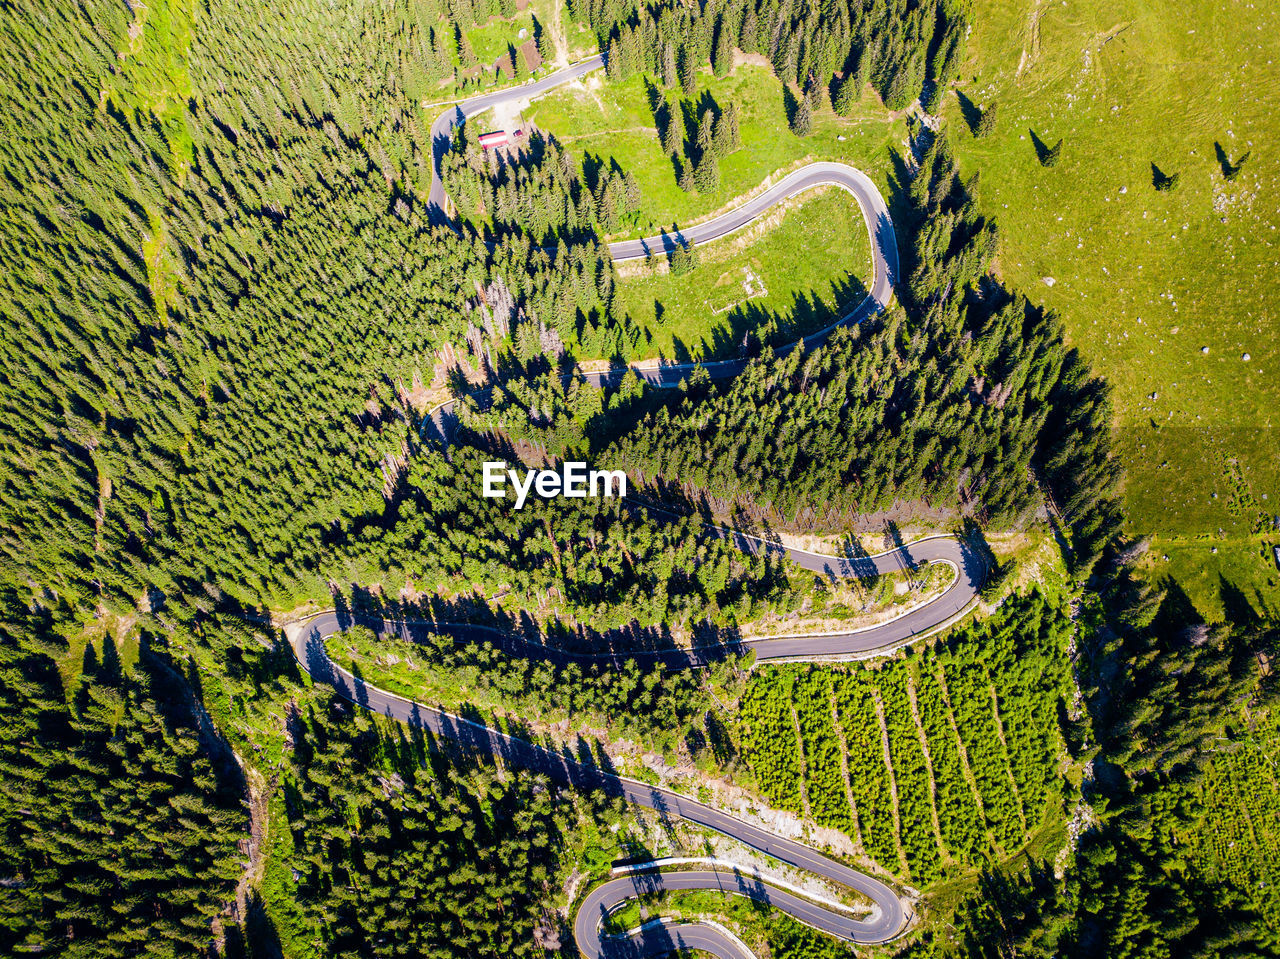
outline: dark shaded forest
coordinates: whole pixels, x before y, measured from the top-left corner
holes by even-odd
[[[900,306],[855,328],[840,329],[820,348],[779,358],[767,351],[726,388],[690,389],[678,405],[652,414],[617,444],[613,460],[652,482],[677,486],[777,524],[834,528],[912,500],[971,514],[999,528],[1023,523],[1041,501],[1035,477],[1042,476],[1057,492],[1064,518],[1073,530],[1077,571],[1089,569],[1118,530],[1116,499],[1119,469],[1110,451],[1108,391],[1064,344],[1058,318],[1001,287],[988,273],[997,248],[998,229],[977,206],[977,176],[963,182],[943,136],[930,144],[903,190],[898,230],[904,282]]]

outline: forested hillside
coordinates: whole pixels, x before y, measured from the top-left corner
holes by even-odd
[[[555,791],[534,776],[502,777],[492,769],[457,767],[431,751],[419,734],[407,742],[401,730],[353,714],[354,706],[336,701],[292,721],[293,748],[284,782],[290,866],[300,913],[287,919],[324,954],[449,957],[458,955],[493,957],[545,955],[538,936],[553,940],[560,930],[545,905],[567,869],[579,818],[600,816],[589,795],[582,799]]]
[[[48,611],[31,611],[10,586],[0,592],[0,871],[0,935],[5,955],[33,953],[82,957],[133,956],[147,939],[164,943],[167,954],[194,953],[206,947],[235,890],[243,866],[237,845],[248,833],[239,768],[181,681],[174,683],[176,665],[145,643],[136,670],[123,669],[114,640],[86,647],[79,678],[65,691],[53,658],[67,651]]]
[[[728,0],[724,2],[688,5],[664,0],[649,2],[610,3],[603,0],[570,0],[569,11],[594,29],[614,75],[620,79],[640,70],[661,78],[666,86],[681,85],[687,95],[693,92],[693,73],[709,61],[718,74],[729,72],[734,49],[768,58],[779,78],[807,94],[820,86],[828,103],[846,86],[855,93],[870,80],[892,111],[904,108],[921,94],[927,78],[940,88],[954,75],[967,24],[966,4],[958,0],[877,0],[873,3],[839,2],[823,5],[767,0]]]
[[[148,587],[172,594],[211,583],[249,602],[292,599],[326,538],[383,508],[414,442],[412,395],[436,373],[437,349],[450,343],[459,365],[477,376],[493,375],[499,346],[524,318],[570,343],[623,331],[608,315],[612,270],[589,245],[556,262],[522,242],[490,251],[426,226],[415,192],[428,184],[427,120],[410,108],[397,72],[373,75],[334,98],[327,65],[356,55],[370,58],[397,33],[394,24],[372,20],[359,43],[346,31],[278,33],[267,10],[215,11],[198,19],[199,42],[168,51],[194,86],[200,109],[187,116],[184,137],[166,136],[133,106],[150,94],[118,61],[110,42],[129,33],[122,10],[57,4],[46,19],[5,18],[10,48],[40,47],[50,54],[33,62],[6,59],[17,115],[5,154],[7,196],[4,347],[9,373],[2,386],[13,429],[5,431],[4,550],[14,581],[49,583],[75,603],[99,597],[132,603]],[[262,69],[266,50],[279,51],[280,83],[243,83],[251,97],[232,92],[220,71]],[[140,57],[159,56],[151,45],[179,40],[145,33]],[[56,109],[37,89],[57,90]]]
[[[743,752],[770,803],[854,836],[866,854],[890,871],[908,876],[917,887],[1008,859],[1041,833],[1061,831],[1069,783],[1053,773],[1068,759],[1066,740],[1075,734],[1068,716],[1072,695],[1065,645],[1070,623],[1064,612],[1037,595],[1011,602],[981,628],[956,631],[942,648],[874,668],[775,667],[756,671],[742,701]]]
[[[651,342],[623,310],[601,232],[629,227],[642,201],[629,170],[602,167],[549,139],[507,165],[490,164],[461,135],[445,172],[472,230],[429,225],[432,100],[524,73],[529,59],[497,37],[527,16],[535,52],[575,18],[590,25],[613,78],[651,74],[666,152],[707,196],[717,159],[736,148],[734,105],[689,100],[691,72],[732,70],[735,56],[765,57],[786,86],[794,131],[814,109],[845,108],[869,82],[891,111],[937,103],[956,74],[972,11],[953,0],[572,4],[566,9],[479,0],[48,2],[7,7],[0,28],[4,113],[0,297],[0,953],[59,955],[540,955],[565,945],[572,900],[617,857],[642,856],[664,826],[647,822],[624,847],[635,813],[482,760],[365,714],[306,679],[278,625],[287,614],[329,606],[488,624],[526,638],[590,651],[736,639],[750,617],[793,612],[805,582],[771,558],[739,552],[703,524],[716,511],[746,524],[836,534],[897,501],[925,502],[979,534],[1060,536],[1072,577],[1059,597],[990,584],[988,618],[877,667],[757,669],[738,703],[705,675],[542,667],[496,646],[433,647],[431,680],[514,713],[536,696],[566,739],[579,721],[674,752],[701,737],[699,774],[738,762],[715,736],[735,715],[753,798],[846,833],[857,863],[964,900],[925,899],[926,924],[902,948],[913,955],[1274,955],[1275,746],[1274,625],[1239,614],[1213,628],[1132,567],[1143,543],[1121,537],[1108,390],[1064,343],[1058,318],[996,280],[998,235],[976,177],[961,178],[948,144],[917,124],[890,188],[903,265],[895,309],[809,353],[763,354],[732,384],[714,387],[702,375],[656,397],[632,375],[606,393],[565,378],[581,361],[640,356]],[[673,516],[607,500],[534,500],[522,512],[476,495],[484,460],[590,456],[625,466],[652,497],[680,501]],[[490,403],[462,400],[455,444],[436,442],[422,416],[435,402],[486,386]],[[1035,844],[1079,812],[1059,878]],[[816,941],[783,925],[776,955],[813,955]],[[787,337],[784,316],[742,337],[747,349]],[[697,251],[679,249],[669,267],[684,277]]]
[[[988,273],[997,245],[998,230],[977,205],[977,179],[962,183],[944,137],[931,143],[909,185],[904,238],[902,308],[853,329],[839,329],[821,349],[777,358],[766,352],[724,390],[692,392],[675,410],[662,409],[617,444],[615,460],[648,480],[669,482],[786,525],[832,528],[899,503],[917,501],[978,515],[997,526],[1008,526],[1027,514],[1039,500],[1034,479],[1038,471],[1057,489],[1065,516],[1076,530],[1077,564],[1087,569],[1116,530],[1114,497],[1119,473],[1110,453],[1108,393],[1063,343],[1060,321],[1017,294],[1005,291]]]

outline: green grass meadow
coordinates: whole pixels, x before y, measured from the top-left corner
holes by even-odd
[[[616,83],[606,82],[602,72],[536,100],[524,113],[526,119],[576,153],[587,152],[634,174],[640,186],[644,211],[630,231],[617,238],[639,236],[700,220],[761,186],[770,175],[815,159],[844,160],[866,171],[883,189],[889,165],[888,145],[900,146],[906,134],[904,123],[890,119],[869,88],[855,117],[846,119],[826,110],[816,115],[811,136],[799,139],[788,129],[786,93],[768,66],[741,62],[730,75],[717,79],[707,67],[699,73],[695,103],[709,95],[723,110],[731,101],[739,104],[742,148],[720,162],[721,187],[708,195],[680,191],[671,160],[661,149],[643,76]],[[680,91],[667,94],[676,103]]]
[[[1006,279],[1063,316],[1072,342],[1115,387],[1118,445],[1127,470],[1126,498],[1132,528],[1156,535],[1148,560],[1155,575],[1172,574],[1204,613],[1217,619],[1235,591],[1260,611],[1280,609],[1280,580],[1268,546],[1280,542],[1280,532],[1260,529],[1262,518],[1280,515],[1280,465],[1275,428],[1280,421],[1280,158],[1276,145],[1275,91],[1280,84],[1280,7],[1264,3],[1151,0],[1043,2],[980,0],[974,10],[969,62],[957,87],[968,103],[949,96],[944,110],[963,166],[981,170],[982,205],[1001,224],[1000,270]],[[966,113],[991,102],[998,103],[997,130],[984,140],[971,137]],[[1049,169],[1040,165],[1033,133],[1046,146],[1063,139],[1060,163]],[[1227,180],[1215,142],[1231,167],[1250,155],[1233,180]],[[1158,192],[1154,179],[1176,175],[1176,187]]]
[[[649,274],[640,266],[628,268],[619,286],[624,307],[654,337],[649,352],[680,359],[732,355],[746,330],[757,328],[764,317],[775,317],[788,324],[794,316],[807,314],[813,320],[794,329],[796,337],[809,332],[862,301],[871,278],[870,241],[859,208],[847,194],[833,187],[805,195],[800,206],[788,209],[776,225],[770,221],[739,234],[698,248],[699,266],[686,275]]]

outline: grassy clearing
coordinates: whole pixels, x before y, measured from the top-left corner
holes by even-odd
[[[786,92],[768,66],[741,62],[727,78],[715,78],[708,67],[699,73],[696,101],[708,95],[723,109],[732,101],[739,104],[742,148],[720,162],[721,186],[710,195],[687,194],[679,189],[670,158],[661,150],[643,76],[618,83],[605,83],[603,73],[595,73],[582,82],[567,86],[531,104],[524,117],[577,153],[585,151],[635,174],[643,199],[643,216],[627,236],[639,236],[701,219],[761,186],[766,177],[810,159],[840,159],[863,169],[883,186],[889,162],[886,146],[902,144],[906,132],[901,122],[891,120],[874,94],[868,91],[854,118],[846,119],[827,111],[816,116],[812,135],[801,140],[788,130]]]
[[[748,329],[757,329],[772,317],[799,336],[822,326],[863,300],[871,275],[870,245],[861,214],[847,193],[828,187],[820,193],[807,194],[803,203],[739,235],[699,248],[700,266],[683,276],[673,276],[664,268],[656,275],[641,266],[629,267],[620,286],[622,301],[630,315],[653,336],[651,352],[678,359],[733,355]]]
[[[517,49],[527,40],[533,37],[533,25],[531,12],[527,9],[508,19],[494,17],[484,24],[472,28],[466,31],[467,38],[478,60],[484,64],[491,64],[511,49]],[[523,39],[518,36],[521,29],[527,32]]]
[[[134,16],[126,35],[117,39],[120,75],[107,93],[124,108],[150,111],[164,130],[171,152],[170,165],[179,178],[183,177],[193,158],[192,137],[187,125],[187,103],[193,92],[187,66],[187,54],[190,47],[196,5],[189,0],[161,0],[157,3],[133,6]]]
[[[945,109],[958,155],[966,169],[981,169],[983,205],[1002,225],[1001,270],[1006,278],[1064,316],[1070,339],[1115,386],[1120,452],[1128,471],[1127,499],[1133,528],[1157,535],[1149,560],[1156,575],[1172,574],[1206,615],[1222,615],[1221,580],[1233,582],[1257,609],[1280,607],[1280,579],[1262,549],[1280,536],[1255,529],[1258,516],[1280,514],[1280,459],[1273,432],[1280,417],[1280,343],[1276,336],[1280,257],[1280,159],[1269,137],[1277,128],[1270,102],[1280,55],[1280,8],[1236,0],[1224,4],[1086,0],[1063,3],[979,0],[961,90],[966,100],[948,96]],[[974,139],[968,131],[973,108],[998,102],[998,127],[988,139]],[[1045,145],[1064,139],[1060,162],[1051,169],[1040,166],[1034,134]],[[1256,501],[1257,509],[1232,509],[1235,490]],[[1176,188],[1158,192],[1155,179],[1177,174]],[[1225,177],[1223,163],[1234,164],[1251,154],[1232,181]]]

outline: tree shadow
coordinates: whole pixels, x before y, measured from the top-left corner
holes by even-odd
[[[1054,155],[1054,148],[1045,143],[1037,134],[1033,129],[1028,128],[1029,135],[1038,160],[1042,166],[1047,164]]]
[[[971,134],[976,136],[983,111],[964,93],[957,89],[955,93],[959,104],[962,116]]]
[[[793,92],[789,83],[784,83],[782,87],[784,106],[784,113],[789,129],[793,123],[795,116],[799,108],[800,102]]]
[[[1251,155],[1251,151],[1246,151],[1236,163],[1232,163],[1228,154],[1219,142],[1215,141],[1214,145],[1216,157],[1225,180],[1230,181],[1235,179]]]
[[[1150,163],[1151,171],[1152,185],[1158,191],[1165,191],[1170,189],[1177,184],[1179,177],[1179,173],[1167,174],[1158,167],[1154,161]]]
[[[1227,622],[1247,629],[1259,627],[1262,619],[1244,591],[1219,573],[1218,591]]]

